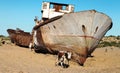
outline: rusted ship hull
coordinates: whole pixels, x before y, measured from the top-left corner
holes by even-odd
[[[20,31],[12,29],[8,29],[7,31],[11,40],[11,42],[19,46],[28,47],[29,47],[29,45],[32,41],[32,35],[30,33],[22,31],[18,30]]]
[[[39,40],[42,39],[42,46],[46,47],[49,52],[54,53],[56,51],[62,51],[60,50],[67,51],[71,51],[73,53],[72,58],[80,64],[83,64],[85,61],[88,55],[90,55],[95,49],[101,39],[105,34],[112,26],[112,22],[111,18],[110,18],[106,15],[102,13],[98,12],[97,12],[94,10],[90,10],[88,11],[84,11],[73,13],[63,15],[62,17],[54,21],[42,24],[42,25],[37,26],[37,30],[40,30],[41,38],[38,38]],[[36,28],[35,26],[34,28]]]

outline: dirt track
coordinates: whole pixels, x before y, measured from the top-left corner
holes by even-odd
[[[55,55],[45,54],[47,55],[41,54],[37,54],[33,52],[29,49],[16,46],[12,45],[2,45],[4,46],[0,46],[0,73],[120,73],[120,48],[112,47],[98,48],[93,52],[94,57],[90,58],[89,57],[85,63],[84,67],[80,66],[74,62],[70,62],[70,67],[66,69],[60,68],[62,67],[57,67],[55,66],[55,62],[56,56]]]

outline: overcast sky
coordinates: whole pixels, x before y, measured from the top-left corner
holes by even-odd
[[[94,9],[100,12],[102,12],[106,14],[110,17],[111,17],[111,18],[113,22],[113,27],[109,32],[108,31],[106,35],[113,35],[117,36],[120,35],[120,7],[119,9],[120,5],[120,0],[0,0],[0,35],[4,35],[8,36],[8,33],[5,31],[10,28],[10,29],[14,29],[18,28],[22,29],[27,32],[31,32],[34,25],[35,25],[34,20],[35,16],[38,16],[40,20],[41,18],[41,5],[43,1],[55,2],[62,3],[73,4],[75,7],[75,12],[79,11],[88,10]]]

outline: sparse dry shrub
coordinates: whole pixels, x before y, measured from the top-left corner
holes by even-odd
[[[119,40],[120,40],[120,36],[117,36],[116,39]]]
[[[111,46],[120,47],[120,40],[118,43],[114,41],[109,42],[107,41],[103,41],[99,43],[98,47],[106,47]]]

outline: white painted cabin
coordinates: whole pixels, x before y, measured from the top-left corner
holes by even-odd
[[[74,6],[69,4],[63,4],[50,2],[43,2],[42,5],[42,11],[41,9],[42,14],[42,18],[43,20],[48,19],[50,19],[57,16],[60,16],[66,13],[70,13],[74,12]]]

